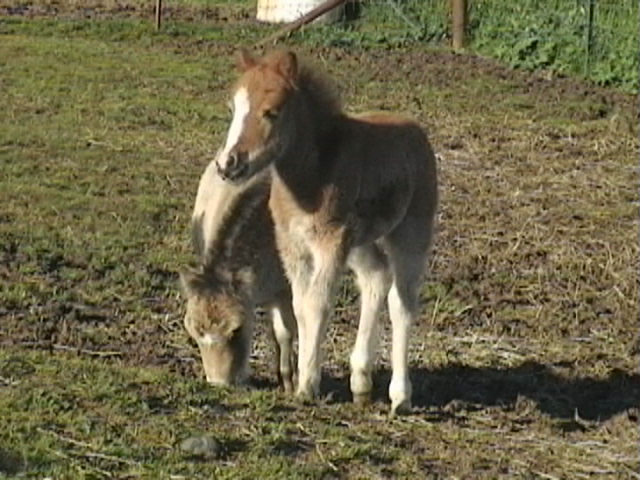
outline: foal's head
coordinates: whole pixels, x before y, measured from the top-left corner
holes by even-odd
[[[232,88],[230,106],[234,114],[222,154],[217,157],[217,164],[219,172],[223,178],[236,182],[242,182],[267,166],[285,151],[294,134],[295,128],[295,117],[292,113],[294,106],[292,100],[298,88],[298,63],[296,55],[289,51],[274,51],[260,58],[256,58],[243,49],[238,56],[239,79]]]
[[[212,384],[227,385],[244,382],[248,372],[248,362],[253,322],[253,312],[232,282],[219,278],[211,272],[206,272],[201,268],[183,271],[180,275],[183,289],[187,299],[186,313],[184,323],[187,331],[198,344],[207,381]]]

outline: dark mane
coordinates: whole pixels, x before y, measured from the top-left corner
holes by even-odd
[[[342,111],[343,105],[340,93],[336,83],[326,74],[313,64],[301,59],[298,68],[298,88],[313,105],[315,111],[323,112],[328,117],[340,114]]]

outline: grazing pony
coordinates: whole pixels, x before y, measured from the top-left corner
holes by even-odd
[[[280,385],[287,391],[293,391],[294,363],[292,345],[296,327],[291,302],[291,292],[276,249],[273,222],[268,206],[270,175],[259,175],[243,185],[232,185],[218,177],[215,162],[211,162],[201,177],[192,219],[192,235],[194,247],[200,259],[199,268],[183,270],[180,275],[187,302],[184,324],[188,332],[198,344],[207,380],[211,383],[226,385],[243,382],[247,376],[256,305],[271,308],[272,326],[278,360],[276,371]]]
[[[408,344],[410,327],[418,312],[418,297],[432,239],[438,198],[435,157],[425,133],[415,121],[389,113],[382,113],[353,116],[344,112],[335,89],[324,74],[299,61],[292,51],[275,50],[260,58],[242,50],[238,63],[240,74],[232,89],[233,116],[225,146],[217,159],[218,172],[231,184],[242,184],[270,166],[272,180],[269,204],[274,219],[277,245],[292,289],[294,310],[298,328],[298,382],[296,395],[303,400],[313,399],[318,393],[321,371],[321,343],[325,337],[336,286],[344,267],[354,270],[361,295],[361,310],[356,342],[350,358],[350,385],[355,403],[369,402],[372,386],[371,370],[377,345],[377,320],[386,296],[392,324],[392,376],[389,388],[392,413],[410,412],[412,391],[408,370]]]

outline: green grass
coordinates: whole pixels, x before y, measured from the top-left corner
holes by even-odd
[[[594,18],[592,30],[592,46],[588,47],[588,26],[589,22],[588,1],[554,1],[550,2],[528,1],[509,4],[486,0],[472,4],[470,16],[471,48],[479,53],[496,58],[514,67],[531,70],[545,69],[561,75],[583,76],[601,85],[614,85],[631,92],[637,92],[639,87],[637,45],[639,40],[637,24],[638,14],[638,3],[631,1],[612,2],[606,1],[595,2]]]
[[[56,478],[108,478],[114,474],[119,477],[166,478],[170,475],[182,475],[188,478],[213,475],[217,478],[277,478],[307,478],[325,467],[317,464],[293,465],[282,456],[273,454],[264,461],[260,456],[271,453],[287,440],[283,425],[288,415],[273,392],[234,392],[211,389],[199,380],[180,377],[157,368],[127,368],[79,358],[58,358],[39,353],[12,355],[0,351],[0,369],[2,380],[11,388],[0,399],[2,442],[5,449],[5,462],[0,464],[5,473],[20,472],[26,464],[30,476],[47,475]],[[180,441],[193,434],[213,432],[225,448],[219,465],[190,459],[176,448]],[[241,409],[252,418],[255,426],[239,425],[227,412]],[[248,454],[241,448],[250,438],[253,444]]]
[[[302,406],[275,390],[269,368],[271,351],[261,324],[252,363],[258,388],[221,390],[204,385],[196,350],[181,325],[183,307],[175,272],[189,260],[188,226],[198,178],[222,139],[228,123],[224,93],[234,75],[230,56],[237,46],[262,37],[268,31],[241,19],[186,20],[180,10],[159,34],[141,18],[77,19],[70,8],[63,18],[0,18],[0,206],[0,474],[10,478],[451,478],[633,478],[638,466],[636,455],[639,382],[637,371],[637,192],[632,181],[638,151],[635,98],[612,90],[595,88],[569,79],[551,80],[511,71],[481,59],[420,48],[409,42],[393,51],[384,43],[363,48],[322,47],[305,33],[288,42],[326,67],[344,88],[349,110],[390,109],[410,113],[426,125],[438,153],[442,200],[440,224],[430,279],[423,290],[424,310],[411,338],[415,412],[407,418],[389,419],[387,400],[389,333],[386,318],[374,405],[361,411],[350,404],[348,390],[348,352],[355,336],[356,296],[348,282],[341,291],[336,316],[329,334],[323,398],[317,406]],[[215,460],[191,459],[176,448],[184,438],[209,433],[220,440],[227,453]]]

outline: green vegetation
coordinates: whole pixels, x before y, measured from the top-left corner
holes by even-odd
[[[589,0],[522,0],[515,2],[499,0],[476,0],[469,2],[468,51],[498,59],[512,67],[530,70],[546,70],[561,75],[583,76],[597,84],[615,86],[629,92],[638,92],[639,84],[638,42],[638,2],[631,0],[616,1],[596,0],[592,24],[592,40],[589,46]],[[346,24],[342,30],[331,25],[319,31],[308,30],[303,35],[322,44],[374,47],[397,47],[428,42],[438,44],[449,43],[450,21],[449,0],[375,0],[362,2],[361,14],[358,20]]]
[[[289,429],[297,430],[286,403],[273,392],[212,389],[198,379],[186,379],[157,368],[127,368],[79,358],[62,358],[36,353],[13,355],[0,351],[0,372],[6,392],[0,398],[0,422],[2,445],[0,449],[0,474],[20,474],[26,469],[30,476],[77,479],[110,478],[208,478],[313,478],[329,468],[318,464],[292,464],[286,457],[286,448],[306,449],[300,438],[305,432],[295,432],[292,440]],[[207,462],[186,456],[174,447],[183,439],[191,435],[213,430],[222,443],[223,451],[217,461]],[[328,424],[319,435],[334,436],[341,426]],[[346,449],[363,449],[355,441],[344,440]],[[245,448],[251,438],[251,449]],[[238,420],[235,412],[243,412]]]
[[[638,3],[633,0],[596,0],[590,16],[590,0],[524,0],[516,2],[497,0],[476,0],[469,3],[468,51],[497,59],[514,68],[549,71],[555,74],[584,77],[598,85],[612,86],[636,94],[640,87],[638,45],[640,39],[638,31]],[[427,43],[441,45],[450,43],[450,8],[448,0],[364,0],[357,5],[348,6],[348,21],[341,24],[304,28],[294,35],[311,44],[337,47],[366,48],[398,48]],[[247,43],[255,32],[247,21],[254,14],[255,2],[248,0],[176,0],[166,5],[168,21],[165,25],[165,33],[173,35],[190,34],[206,39],[229,42],[236,38]],[[112,1],[74,0],[55,7],[55,12],[81,9],[95,13],[107,12],[130,17],[131,13],[151,15],[149,5],[139,0],[130,0],[124,4]],[[75,30],[74,35],[89,30],[109,30],[109,35],[136,36],[152,34],[150,25],[145,21],[140,29],[129,30],[119,22],[107,22],[101,26],[79,22],[56,22],[52,25],[63,33]],[[193,20],[240,19],[239,25],[227,25],[224,37]],[[12,0],[4,0],[17,11],[30,5]],[[42,2],[50,8],[52,3]]]
[[[639,87],[637,46],[640,40],[638,33],[638,2],[601,0],[595,2],[591,46],[589,46],[589,1],[545,1],[533,0],[514,2],[498,2],[494,0],[482,0],[472,3],[470,32],[473,38],[471,46],[472,50],[496,58],[514,67],[532,70],[543,69],[566,75],[583,75],[598,84],[618,86],[628,91],[637,92]]]
[[[360,43],[321,42],[323,28],[310,27],[288,42],[329,70],[343,87],[350,110],[386,108],[409,113],[425,123],[439,156],[442,202],[432,273],[423,291],[424,313],[411,338],[415,413],[405,418],[389,419],[387,402],[389,335],[386,317],[374,405],[360,411],[348,401],[348,354],[355,335],[357,307],[353,289],[345,283],[329,336],[323,398],[316,406],[302,406],[275,389],[265,325],[260,325],[252,363],[255,388],[223,390],[204,385],[196,349],[184,331],[176,270],[190,260],[188,225],[198,179],[227,129],[226,89],[234,75],[230,56],[238,45],[251,43],[271,31],[251,21],[249,3],[177,1],[158,34],[141,2],[78,1],[62,4],[53,19],[49,2],[29,2],[33,19],[14,13],[0,18],[0,437],[0,478],[106,479],[253,478],[472,478],[635,478],[638,469],[637,278],[637,109],[634,97],[567,78],[554,80],[510,70],[478,58],[425,49],[413,40]],[[202,434],[214,435],[224,447],[222,458],[205,460],[186,456],[177,447],[184,438]]]

